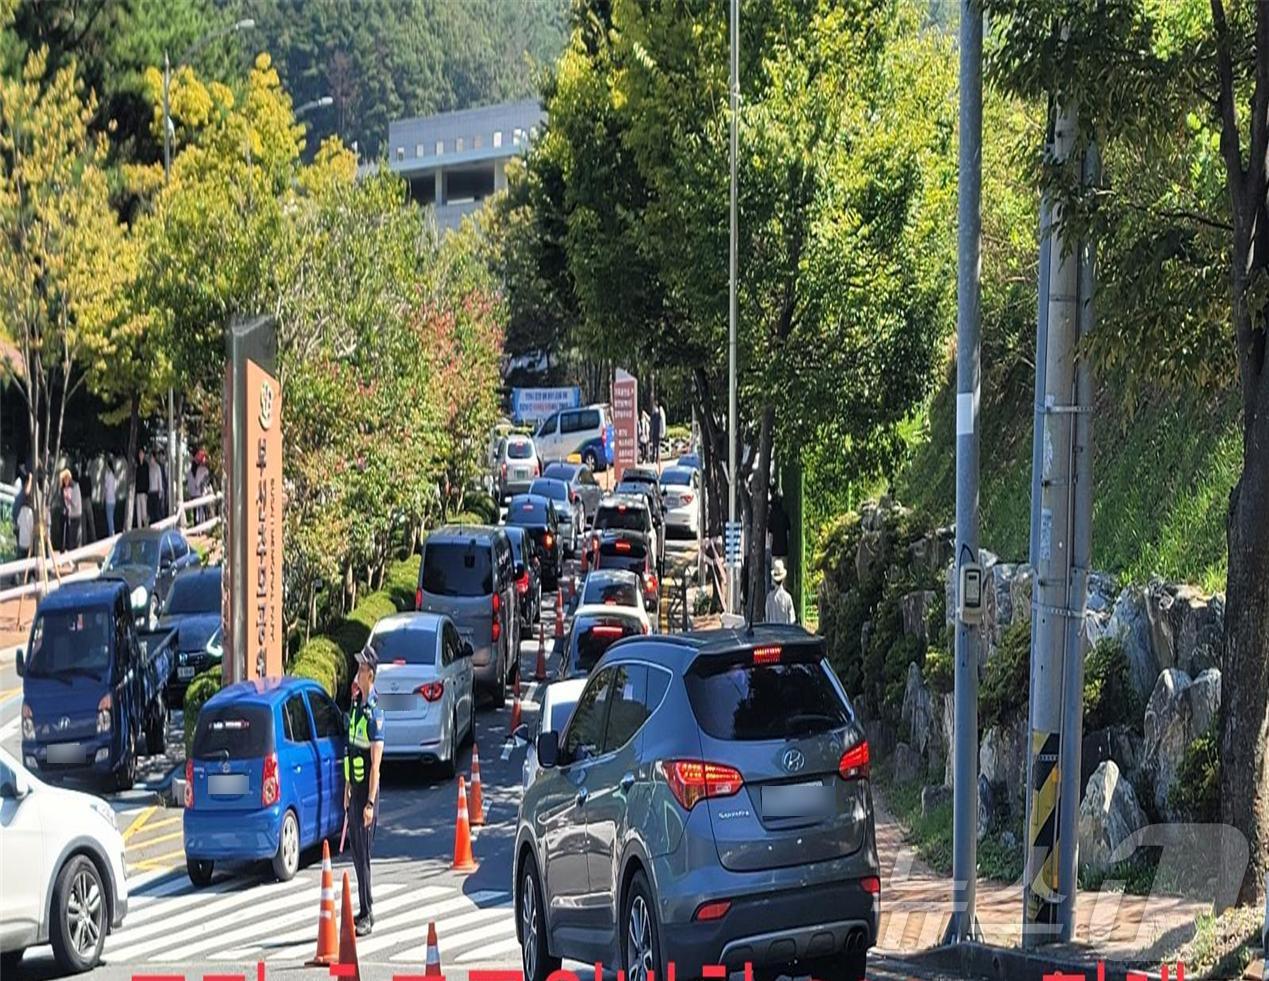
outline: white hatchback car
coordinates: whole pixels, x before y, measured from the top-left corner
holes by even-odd
[[[27,948],[50,942],[59,968],[70,974],[92,969],[99,961],[107,934],[121,925],[128,907],[128,890],[124,866],[124,846],[112,808],[103,800],[88,794],[50,786],[29,773],[17,760],[0,748],[0,969],[0,974],[11,977]]]
[[[379,657],[375,686],[386,723],[385,758],[418,758],[426,764],[439,764],[446,778],[454,776],[458,748],[474,736],[474,675],[471,646],[463,642],[450,618],[442,614],[416,612],[391,615],[375,623],[369,642]]]

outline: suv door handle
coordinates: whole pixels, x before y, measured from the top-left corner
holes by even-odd
[[[585,804],[589,796],[588,791],[585,787],[580,787],[577,793],[576,802],[579,806]]]
[[[628,792],[632,787],[635,781],[635,775],[631,772],[627,772],[622,777],[620,781],[620,787],[623,792]]]
[[[294,772],[298,774],[302,772],[302,766],[299,764],[295,764],[293,767]]]

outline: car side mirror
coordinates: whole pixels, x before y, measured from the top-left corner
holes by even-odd
[[[12,779],[4,781],[0,786],[0,798],[14,800],[20,800],[26,797],[30,792],[30,786],[23,778],[21,774],[14,773]]]
[[[545,731],[538,734],[536,745],[536,749],[539,765],[547,769],[555,767],[559,761],[559,750],[558,733],[551,731]]]
[[[463,658],[472,658],[474,655],[474,648],[470,642],[464,641],[461,650]]]
[[[23,676],[25,667],[24,656],[24,652],[22,648],[18,648],[16,651],[15,666],[16,673],[19,677]]]

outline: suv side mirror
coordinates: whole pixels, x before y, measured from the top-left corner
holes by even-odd
[[[472,658],[474,655],[474,650],[472,644],[467,641],[463,641],[461,649],[461,653],[464,658]]]
[[[559,750],[558,733],[551,731],[539,732],[537,739],[536,749],[539,765],[548,769],[556,766],[559,761]]]
[[[11,779],[5,780],[0,786],[0,799],[20,800],[26,797],[30,792],[30,785],[22,778],[21,774],[14,773]]]
[[[16,673],[19,677],[23,676],[25,666],[24,655],[24,651],[21,647],[16,650],[15,667]]]

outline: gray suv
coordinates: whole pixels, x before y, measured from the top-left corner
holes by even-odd
[[[681,977],[700,977],[704,965],[723,964],[730,970],[798,967],[825,981],[861,980],[878,925],[880,881],[865,736],[843,690],[824,657],[824,641],[799,627],[763,625],[748,631],[723,630],[620,640],[598,662],[563,733],[542,732],[535,743],[540,771],[524,792],[518,820],[513,882],[525,981],[543,981],[565,958],[619,965],[631,981],[664,978],[670,961]]]

